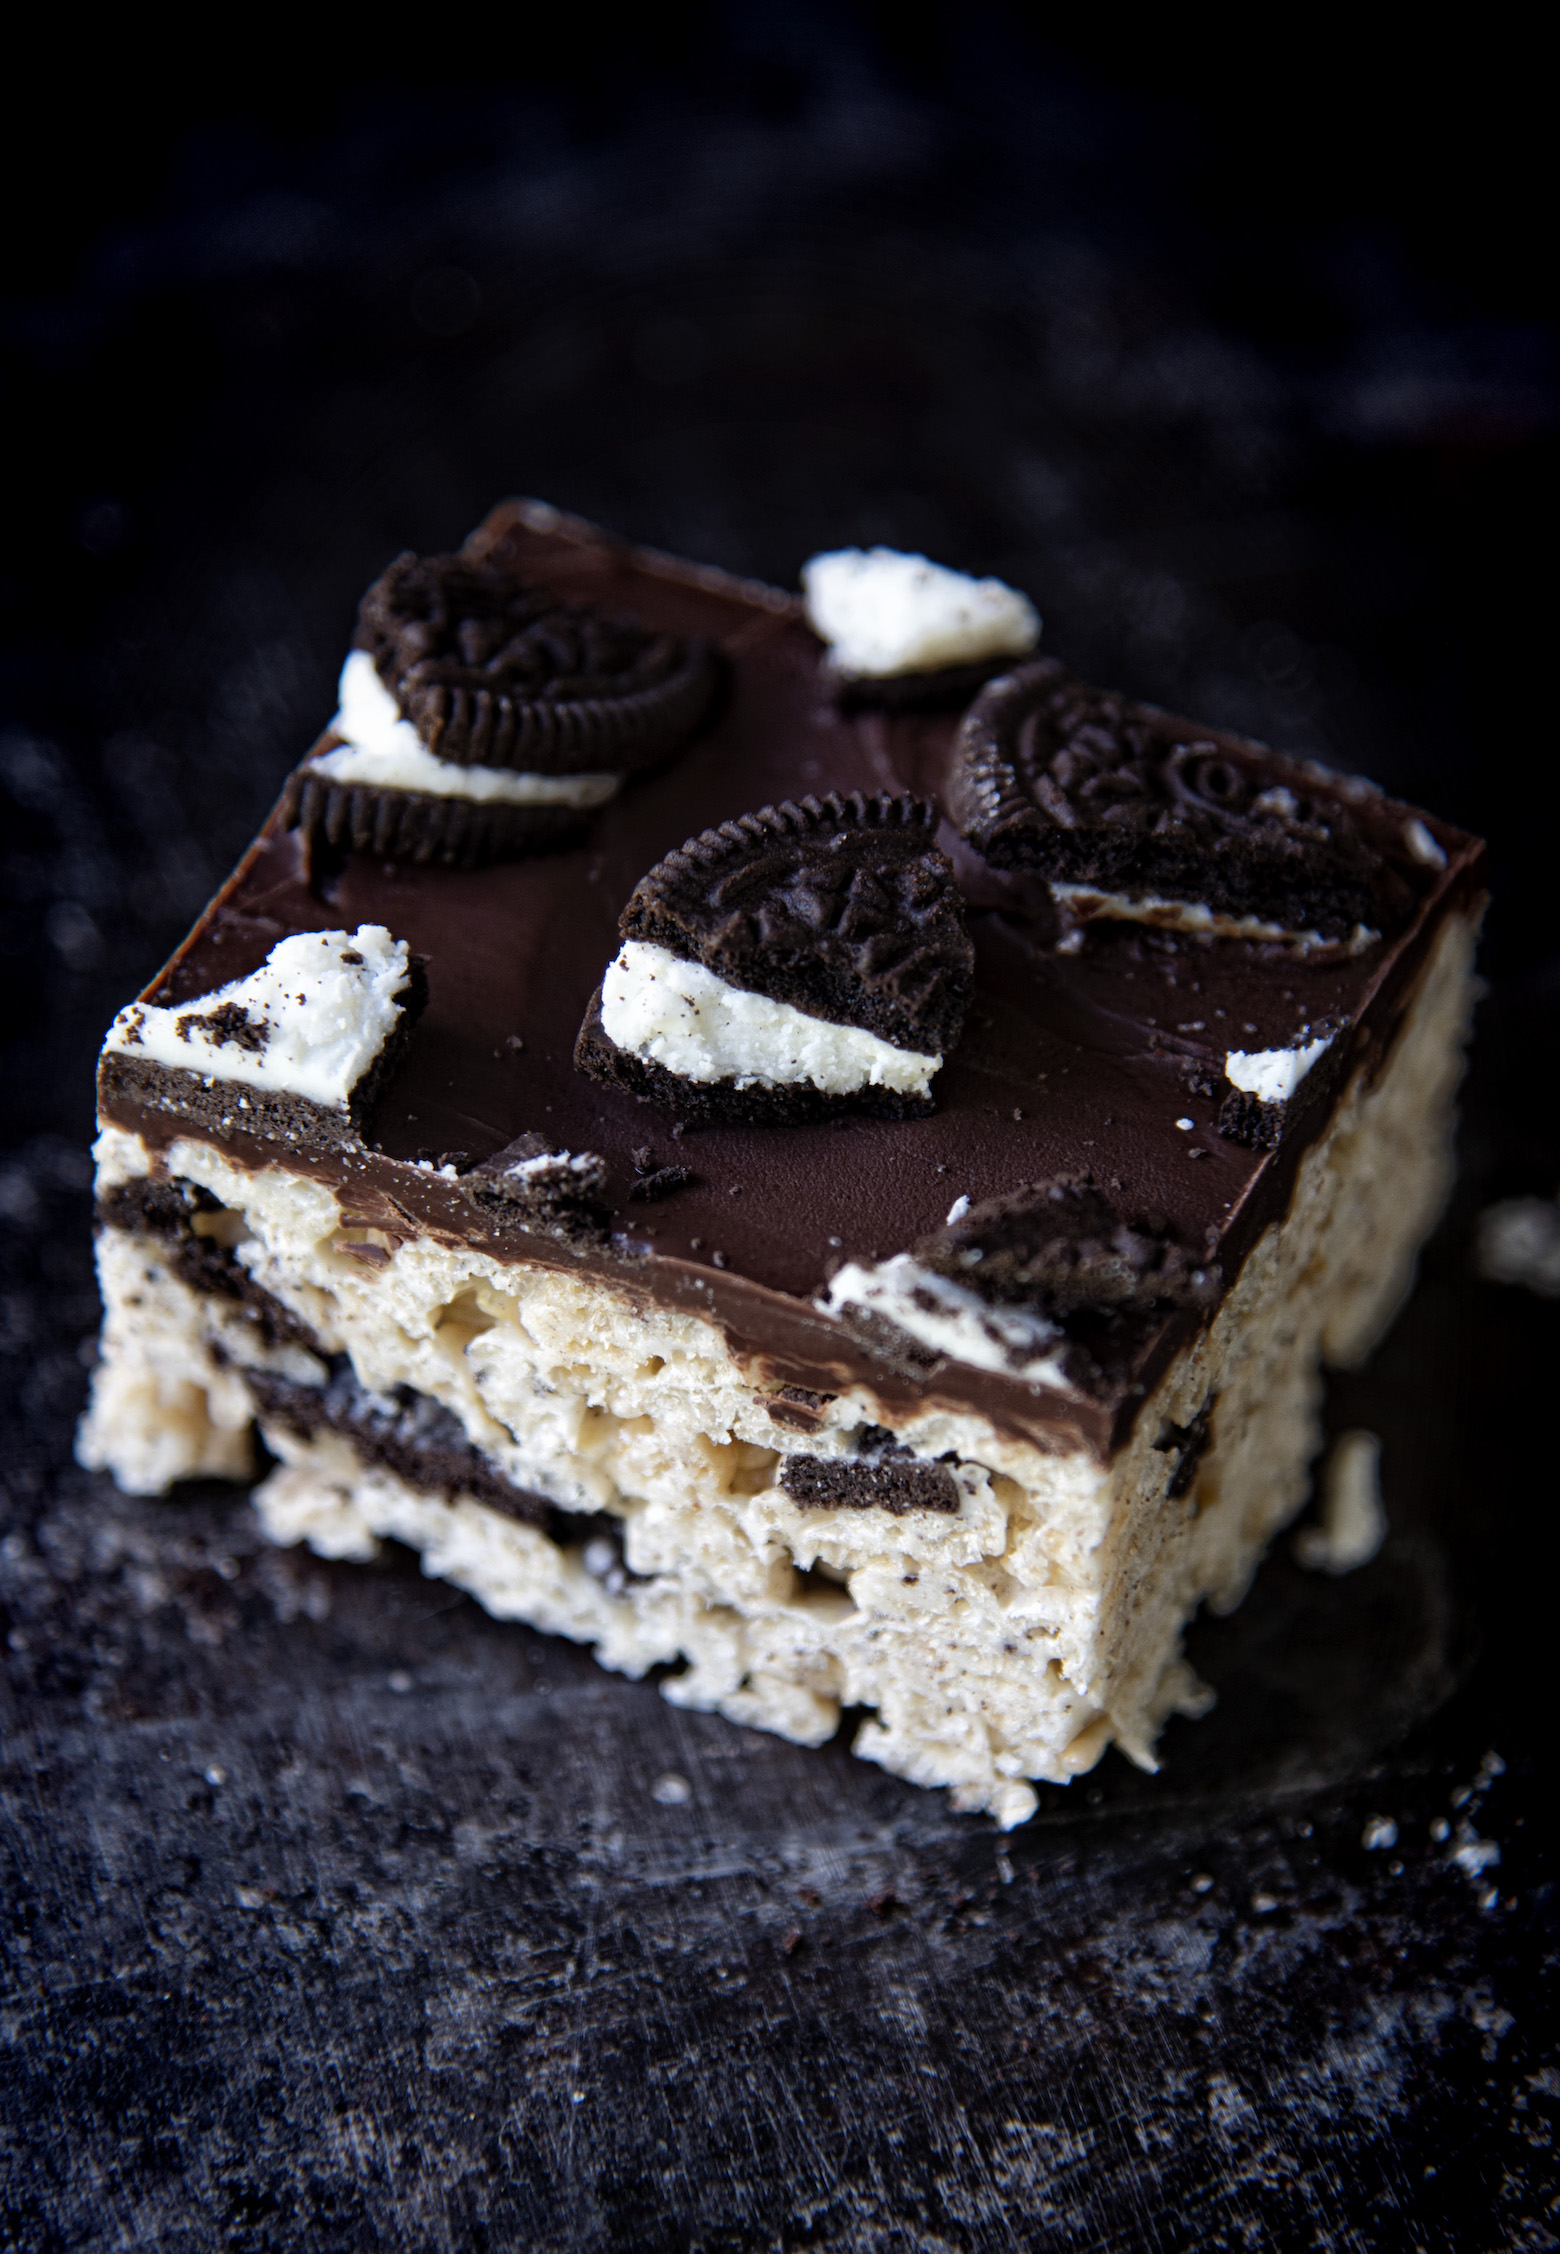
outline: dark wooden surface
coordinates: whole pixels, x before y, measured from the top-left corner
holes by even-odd
[[[285,138],[217,122],[183,142],[170,187],[37,286],[11,322],[17,399],[37,436],[5,667],[7,1146],[0,1158],[4,1952],[0,2242],[22,2248],[504,2248],[930,2254],[1027,2247],[1552,2248],[1556,2235],[1551,1587],[1542,1560],[1553,1477],[1539,1443],[1560,1347],[1560,1307],[1474,1278],[1472,1216],[1491,1195],[1552,1191],[1560,1163],[1541,1078],[1556,1032],[1552,766],[1514,761],[1536,707],[1538,625],[1515,542],[1549,410],[1527,344],[1442,302],[1390,242],[1361,286],[1345,228],[1259,202],[1260,240],[1206,190],[1213,126],[1132,104],[983,21],[921,75],[844,36],[722,35],[725,73],[572,105],[557,88],[360,102]],[[1494,837],[1498,890],[1461,1191],[1411,1307],[1369,1373],[1332,1385],[1329,1424],[1380,1431],[1391,1538],[1376,1562],[1338,1581],[1302,1573],[1281,1542],[1240,1612],[1192,1631],[1216,1712],[1169,1728],[1157,1779],[1114,1757],[1010,1836],[858,1764],[692,1716],[426,1581],[402,1552],[356,1569],[264,1547],[242,1496],[211,1488],[135,1503],[70,1463],[95,1318],[88,1229],[90,1058],[105,1020],[178,937],[324,714],[358,589],[397,547],[455,540],[502,489],[538,491],[640,537],[780,579],[831,540],[885,538],[1018,578],[1047,614],[1047,647],[1134,690],[1356,767]]]

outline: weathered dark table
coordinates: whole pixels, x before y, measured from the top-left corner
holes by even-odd
[[[404,2248],[946,2254],[1023,2247],[1553,2248],[1556,2114],[1551,1595],[1537,1555],[1553,1477],[1529,1434],[1554,1393],[1560,1306],[1474,1279],[1471,1222],[1489,1196],[1553,1190],[1560,1154],[1533,1068],[1557,1032],[1553,941],[1532,906],[1554,839],[1554,781],[1535,782],[1520,822],[1475,748],[1479,627],[1423,574],[1451,527],[1507,573],[1486,485],[1436,486],[1412,432],[1385,468],[1351,382],[1381,341],[1369,315],[1309,373],[1208,314],[1154,148],[1096,92],[987,52],[986,107],[914,93],[838,54],[737,99],[662,95],[591,140],[539,98],[371,106],[305,148],[223,167],[197,139],[172,202],[17,328],[22,405],[43,434],[38,571],[7,658],[8,1149],[0,1160],[4,1910],[0,2243],[25,2249]],[[1332,1386],[1329,1422],[1380,1431],[1391,1538],[1375,1562],[1340,1580],[1303,1573],[1281,1542],[1240,1612],[1192,1633],[1217,1711],[1168,1730],[1156,1779],[1115,1758],[1008,1837],[829,1748],[815,1755],[672,1707],[423,1579],[404,1553],[354,1569],[264,1547],[241,1496],[210,1489],[134,1503],[69,1460],[93,1325],[86,1148],[95,1039],[218,878],[325,710],[358,588],[397,546],[452,541],[502,489],[539,491],[646,539],[782,578],[826,542],[882,537],[1008,574],[1038,595],[1051,645],[1090,672],[1376,774],[1495,834],[1499,895],[1462,1190],[1409,1310],[1369,1373]],[[1449,366],[1447,336],[1393,331],[1401,363]]]

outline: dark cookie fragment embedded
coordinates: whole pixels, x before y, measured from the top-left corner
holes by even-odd
[[[1251,1149],[1272,1150],[1279,1147],[1290,1108],[1287,1102],[1269,1102],[1247,1091],[1235,1089],[1224,1097],[1217,1115],[1217,1129],[1221,1136]]]
[[[1181,1242],[1163,1215],[1125,1211],[1088,1174],[1029,1185],[974,1206],[915,1248],[920,1264],[995,1301],[1035,1306],[1056,1317],[1083,1311],[1136,1311],[1211,1304],[1218,1294],[1221,1270]]]
[[[779,1482],[789,1497],[802,1509],[880,1509],[897,1516],[919,1509],[955,1514],[960,1508],[960,1491],[946,1462],[921,1460],[883,1428],[868,1427],[862,1435],[857,1455],[845,1458],[796,1454],[785,1457]]]
[[[256,1341],[266,1349],[299,1344],[323,1358],[325,1351],[307,1324],[257,1282],[219,1232],[233,1219],[214,1197],[195,1185],[175,1178],[161,1181],[142,1176],[117,1186],[97,1199],[96,1225],[152,1240],[166,1269],[198,1294],[222,1300],[251,1327]]]
[[[984,689],[962,724],[947,792],[949,813],[960,831],[993,865],[1136,899],[1152,896],[1339,942],[1402,922],[1416,898],[1401,850],[1386,847],[1386,824],[1371,817],[1367,786],[1332,784],[1254,744],[1208,733],[1122,696],[1086,687],[1054,660],[1041,660],[1008,673]]]
[[[590,822],[592,810],[553,805],[523,806],[450,797],[392,787],[333,780],[306,761],[289,776],[283,801],[287,824],[332,847],[419,866],[474,868],[496,860],[559,848],[578,841]]]
[[[429,750],[447,761],[554,774],[640,770],[666,756],[698,727],[712,701],[717,681],[716,653],[703,641],[648,630],[634,620],[555,598],[501,571],[458,555],[421,557],[407,552],[394,562],[362,600],[356,640]]]
[[[1155,1452],[1175,1454],[1177,1458],[1166,1489],[1167,1498],[1178,1499],[1191,1488],[1201,1461],[1212,1441],[1212,1418],[1217,1396],[1211,1396],[1185,1427],[1168,1421],[1164,1431],[1154,1444]]]
[[[550,1529],[554,1518],[567,1518],[544,1497],[515,1486],[469,1439],[454,1413],[430,1397],[402,1384],[385,1395],[370,1393],[360,1383],[347,1356],[333,1357],[326,1385],[314,1388],[266,1371],[246,1369],[241,1374],[262,1416],[307,1439],[326,1429],[348,1439],[363,1462],[384,1467],[412,1487],[453,1499],[468,1496],[507,1516]]]
[[[543,1137],[533,1132],[521,1137],[462,1177],[461,1187],[480,1213],[495,1226],[551,1236],[578,1250],[606,1240],[613,1210],[606,1195],[607,1168],[604,1159],[592,1152],[573,1154],[552,1149]]]

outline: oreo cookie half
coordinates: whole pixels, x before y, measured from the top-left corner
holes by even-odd
[[[1085,686],[1054,660],[1040,660],[993,680],[978,696],[960,727],[947,793],[948,813],[961,832],[994,868],[1043,874],[1062,906],[1082,920],[1099,914],[1314,948],[1367,946],[1412,906],[1413,890],[1369,835],[1371,786],[1318,777],[1254,745],[1206,738],[1158,710]]]
[[[974,957],[951,867],[935,844],[937,812],[924,800],[858,793],[771,806],[706,831],[663,860],[641,880],[619,921],[623,945],[591,1003],[574,1055],[578,1069],[691,1120],[787,1125],[857,1110],[903,1119],[930,1111],[932,1079],[960,1037],[973,986]]]
[[[929,710],[962,708],[993,675],[1035,646],[1041,622],[1027,598],[994,578],[977,580],[916,555],[882,548],[837,550],[811,558],[801,572],[808,620],[829,648],[827,671],[841,709]]]
[[[1219,1271],[1179,1239],[1163,1215],[1127,1210],[1088,1175],[1056,1177],[971,1206],[917,1246],[916,1259],[931,1272],[974,1289],[984,1299],[1039,1307],[1056,1319],[1083,1311],[1146,1311],[1157,1308],[1209,1304],[1218,1295]]]
[[[1180,1239],[1162,1215],[1126,1209],[1086,1174],[1033,1183],[973,1206],[960,1198],[944,1227],[919,1241],[913,1250],[875,1264],[847,1263],[835,1274],[821,1303],[892,1368],[944,1358],[1046,1385],[1091,1385],[1120,1355],[1122,1318],[1149,1318],[1168,1309],[1211,1305],[1217,1297],[1221,1271]]]
[[[583,604],[563,603],[503,572],[457,555],[424,558],[406,552],[372,586],[361,604],[356,646],[369,654],[382,681],[429,751],[448,762],[553,775],[637,771],[662,759],[693,732],[711,703],[716,681],[714,651],[702,641],[649,630],[633,619]]]
[[[629,775],[662,759],[691,735],[710,707],[717,679],[715,652],[705,643],[658,633],[584,605],[560,605],[508,575],[457,557],[402,556],[370,590],[361,605],[356,646],[344,665],[333,737],[296,770],[287,788],[287,820],[327,845],[395,859],[462,867],[573,842]]]

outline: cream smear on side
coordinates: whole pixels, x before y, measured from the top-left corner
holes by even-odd
[[[1230,937],[1282,943],[1303,954],[1322,950],[1355,956],[1378,941],[1381,933],[1360,924],[1347,939],[1330,939],[1315,930],[1297,931],[1271,921],[1214,910],[1207,903],[1175,900],[1152,894],[1130,895],[1106,891],[1087,883],[1050,880],[1051,893],[1066,912],[1080,923],[1096,919],[1131,921],[1213,937]]]

